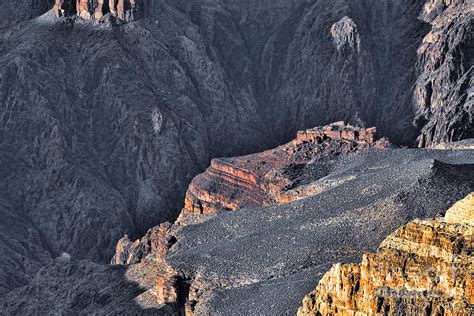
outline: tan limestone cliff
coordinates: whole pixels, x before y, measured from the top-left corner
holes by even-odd
[[[306,296],[298,312],[299,316],[306,315],[474,315],[474,192],[448,210],[444,218],[433,220],[416,220],[400,228],[383,241],[377,253],[365,254],[360,264],[336,264],[320,281],[315,291]]]

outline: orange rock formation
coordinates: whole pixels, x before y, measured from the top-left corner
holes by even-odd
[[[291,176],[289,170],[301,168],[320,156],[335,156],[342,153],[347,153],[364,150],[374,147],[383,147],[387,145],[386,140],[375,142],[375,128],[359,128],[344,124],[344,122],[337,122],[327,126],[314,128],[299,132],[295,140],[277,148],[260,153],[241,157],[220,159],[214,159],[207,171],[195,178],[190,185],[186,195],[185,206],[181,214],[181,218],[190,214],[208,214],[221,209],[233,210],[245,207],[253,207],[282,202],[289,202],[304,195],[304,190],[300,190],[297,195],[290,191],[295,187],[298,179]]]
[[[474,315],[474,193],[471,194],[448,210],[444,218],[437,220],[416,220],[397,230],[382,243],[377,253],[364,255],[361,264],[337,264],[322,278],[315,291],[304,298],[303,305],[298,311],[298,315],[446,315]]]

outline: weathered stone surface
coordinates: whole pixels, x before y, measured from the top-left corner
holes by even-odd
[[[363,255],[361,264],[336,264],[320,281],[316,290],[303,299],[303,305],[298,311],[298,315],[398,315],[402,314],[415,315],[471,315],[474,311],[474,281],[473,277],[474,265],[474,192],[448,210],[445,217],[435,220],[416,220],[397,230],[383,241],[377,253]]]
[[[466,224],[474,227],[474,192],[467,196],[467,197],[453,205],[446,213],[444,221],[451,224]]]
[[[133,242],[132,243],[127,235],[118,241],[115,254],[111,261],[111,264],[116,264],[127,265],[137,263],[145,259],[148,254],[154,253],[163,258],[167,253],[167,251],[172,244],[172,236],[169,235],[169,230],[172,224],[164,223],[149,230],[144,237]]]
[[[110,13],[115,16],[124,21],[130,22],[135,20],[138,16],[140,3],[143,4],[144,0],[109,0],[109,5]]]
[[[463,139],[474,138],[474,93],[473,89],[474,73],[474,67],[472,57],[474,53],[473,43],[474,25],[474,3],[469,0],[454,0],[450,1],[432,0],[426,2],[420,17],[431,24],[431,30],[424,38],[417,52],[419,72],[415,87],[415,103],[417,111],[414,123],[422,130],[417,142],[420,147],[432,146],[444,142],[458,141]]]
[[[184,196],[190,180],[208,166],[212,158],[239,156],[274,147],[291,139],[299,130],[343,119],[378,127],[379,134],[402,144],[413,144],[419,132],[410,124],[413,120],[413,87],[416,80],[416,52],[428,30],[417,18],[425,2],[406,0],[329,1],[325,0],[192,0],[146,0],[146,16],[114,30],[77,18],[57,18],[51,9],[55,2],[32,0],[3,0],[0,5],[0,204],[1,229],[0,296],[32,281],[39,269],[65,251],[75,258],[105,263],[110,261],[116,241],[126,233],[134,240],[159,223],[175,219],[183,205]],[[330,28],[345,16],[354,21],[360,40],[360,50],[338,49]],[[304,185],[297,188],[307,194],[332,191],[353,180],[350,174],[314,185],[304,176]],[[293,301],[299,303],[303,289],[285,281],[281,286],[294,286]],[[378,185],[368,186],[360,198],[379,193]],[[278,301],[272,308],[286,310],[290,297]],[[44,301],[17,299],[26,308]],[[304,174],[328,174],[305,167]],[[275,220],[264,209],[261,221]],[[292,166],[286,173],[301,175],[301,170]],[[122,23],[111,15],[101,21]],[[275,239],[279,237],[268,227],[265,233]],[[258,282],[269,279],[269,275],[259,275]],[[323,164],[332,173],[331,161]],[[283,180],[287,178],[278,171],[276,177]],[[218,270],[225,263],[214,262]],[[81,311],[80,305],[72,313]],[[345,33],[336,33],[338,39]]]
[[[360,52],[361,46],[360,48],[361,42],[360,34],[358,32],[357,26],[353,20],[346,16],[339,21],[334,24],[331,28],[331,34],[334,40],[337,49],[340,50],[346,45],[352,50]]]
[[[77,11],[76,4],[76,0],[55,0],[55,3],[53,7],[53,12],[59,17],[71,17],[75,15]]]

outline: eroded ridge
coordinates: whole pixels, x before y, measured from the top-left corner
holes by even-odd
[[[382,148],[389,144],[386,140],[375,141],[376,128],[360,128],[348,125],[343,122],[337,122],[326,126],[318,127],[298,132],[296,139],[277,148],[260,153],[234,158],[214,159],[207,171],[195,178],[190,185],[186,195],[185,206],[181,213],[182,217],[191,214],[208,214],[222,209],[233,210],[245,207],[257,207],[282,202],[288,202],[314,192],[303,189],[302,182],[300,175],[302,170],[317,158],[324,157],[328,158],[343,154],[367,150],[374,147]]]
[[[315,291],[306,296],[297,315],[455,315],[473,315],[474,311],[474,241],[474,192],[447,210],[445,217],[434,220],[415,220],[400,228],[383,241],[377,253],[365,254],[360,264],[336,264],[320,281]]]

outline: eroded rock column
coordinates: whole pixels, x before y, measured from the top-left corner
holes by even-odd
[[[84,19],[88,20],[92,19],[99,20],[103,15],[103,10],[104,0],[77,0],[76,11],[77,9],[77,14]]]
[[[76,7],[75,0],[55,0],[55,3],[53,9],[54,13],[59,17],[69,17],[73,16],[76,12],[75,5]]]
[[[110,13],[120,19],[129,22],[135,20],[138,10],[138,5],[137,0],[109,0],[109,3]]]

